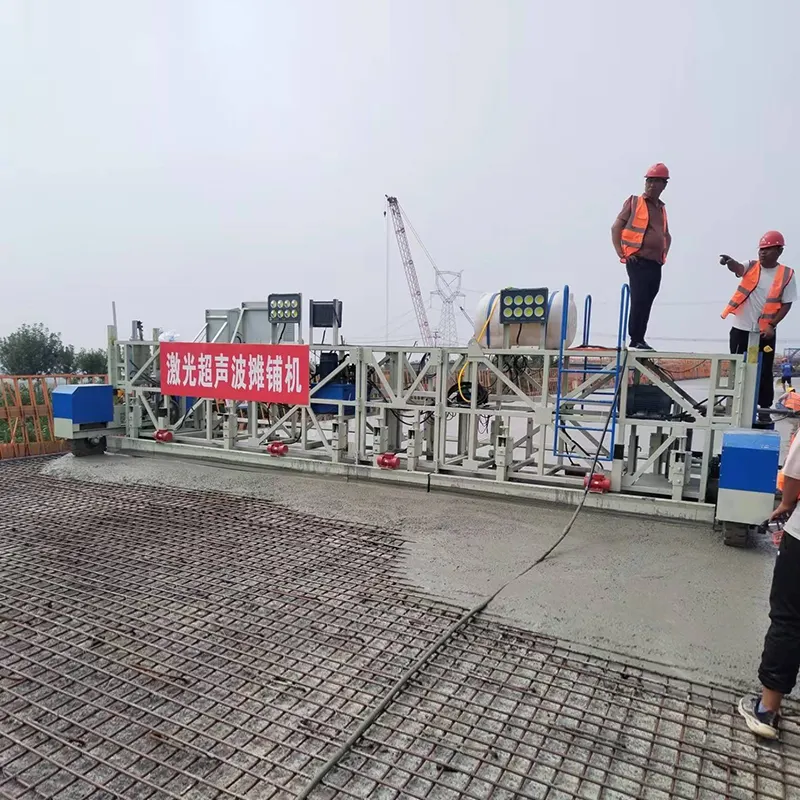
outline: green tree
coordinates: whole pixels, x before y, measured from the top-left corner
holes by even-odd
[[[107,373],[107,354],[105,350],[99,349],[81,349],[75,356],[75,367],[76,371],[82,372],[93,375],[102,375]]]
[[[32,325],[25,324],[7,337],[0,338],[0,365],[5,373],[16,375],[66,373],[74,371],[75,354],[74,348],[63,344],[60,334],[51,332],[40,323]]]

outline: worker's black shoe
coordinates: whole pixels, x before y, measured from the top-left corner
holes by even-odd
[[[744,697],[739,701],[738,710],[745,720],[748,727],[755,735],[768,739],[777,739],[779,735],[778,729],[779,713],[767,710],[759,711],[760,702],[758,697]]]
[[[644,341],[636,342],[632,341],[628,348],[629,350],[646,351],[653,351],[652,347]]]

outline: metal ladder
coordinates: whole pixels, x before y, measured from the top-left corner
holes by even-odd
[[[630,298],[630,288],[625,284],[621,288],[617,343],[613,359],[603,365],[590,362],[587,356],[565,353],[569,305],[569,286],[564,286],[564,301],[562,313],[560,344],[557,365],[557,377],[553,445],[553,454],[561,458],[573,459],[587,456],[603,445],[598,461],[610,462],[613,458],[619,410],[617,406],[620,382],[626,374],[624,353]],[[601,387],[585,396],[570,397],[569,375],[580,375],[582,383],[595,376],[610,376],[609,380],[601,382]],[[596,412],[605,411],[610,418],[607,425],[604,417],[599,414],[587,424],[574,421],[574,408],[583,411]],[[584,314],[583,348],[588,345],[588,331],[591,315],[591,299],[587,298]],[[570,432],[587,434],[596,441],[585,449],[576,443]],[[581,359],[584,363],[579,367],[571,365]]]

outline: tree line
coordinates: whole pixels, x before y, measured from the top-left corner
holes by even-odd
[[[6,337],[0,337],[0,373],[15,375],[56,374],[84,373],[89,374],[105,374],[107,370],[107,352],[102,349],[76,349],[71,345],[64,345],[60,334],[51,332],[41,322],[31,325],[25,324]]]

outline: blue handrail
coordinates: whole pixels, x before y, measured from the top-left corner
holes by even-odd
[[[567,336],[568,326],[568,318],[569,306],[570,290],[568,285],[565,285],[563,289],[562,310],[561,327],[559,349],[560,356],[563,356],[564,347]]]
[[[568,326],[568,319],[570,290],[568,285],[565,285],[563,291],[563,300],[558,362],[557,369],[556,404],[555,411],[553,445],[553,453],[558,455],[558,444],[559,432],[561,425],[561,395],[562,377],[564,373],[564,349]]]
[[[628,284],[623,284],[621,288],[620,299],[620,308],[618,330],[617,348],[616,357],[616,370],[618,374],[617,380],[619,380],[619,374],[622,364],[622,352],[624,348],[627,335],[628,321],[630,305],[630,288]],[[612,421],[612,426],[615,426],[615,421]],[[615,383],[615,392],[617,387]]]
[[[585,299],[584,306],[583,333],[581,348],[589,348],[591,323],[592,303],[592,295],[587,295]],[[583,380],[586,381],[586,374],[588,366],[588,356],[584,355],[583,362]]]
[[[759,406],[758,397],[760,393],[761,377],[763,366],[763,354],[759,348],[755,386],[755,400],[753,408],[753,416],[751,422],[751,427],[754,427],[759,418],[758,411]]]
[[[628,284],[623,284],[621,289],[620,304],[620,309],[618,325],[618,334],[617,347],[618,351],[623,348],[627,335],[628,322],[630,303],[630,288]]]
[[[582,347],[589,347],[591,322],[592,302],[592,298],[590,294],[585,297],[584,308],[583,331]]]
[[[583,400],[580,407],[585,408],[585,404],[610,405],[609,412],[611,417],[607,431],[610,441],[608,449],[609,455],[599,457],[599,461],[613,461],[613,453],[616,436],[616,428],[619,415],[619,381],[624,380],[626,376],[621,374],[623,370],[623,354],[627,333],[630,304],[630,287],[623,283],[620,294],[617,343],[614,368],[601,369],[596,372],[614,375],[612,400]],[[586,357],[584,357],[584,370],[564,368],[564,351],[568,324],[569,286],[564,287],[564,307],[562,311],[561,337],[557,373],[556,402],[554,425],[553,450],[554,455],[559,455],[559,433],[568,428],[579,430],[597,430],[594,428],[585,428],[563,421],[561,416],[562,378],[565,374],[583,373],[586,378]],[[588,345],[588,334],[591,311],[591,298],[587,297],[584,306],[584,325],[583,348]]]
[[[620,412],[620,400],[622,393],[619,386],[619,381],[627,379],[627,372],[623,364],[623,350],[626,343],[630,305],[630,288],[628,284],[623,284],[620,293],[620,305],[616,359],[616,376],[614,384],[614,396],[612,406],[609,412],[612,416],[610,424],[610,453],[613,460],[613,452],[616,439],[616,428]]]

